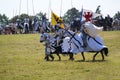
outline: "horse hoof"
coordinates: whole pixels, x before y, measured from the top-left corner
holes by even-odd
[[[54,57],[53,59],[50,61],[54,61]]]
[[[45,60],[48,61],[50,60]]]
[[[85,62],[85,60],[82,60],[82,62]]]
[[[68,59],[72,61],[75,59],[73,58]]]
[[[61,61],[61,59],[58,60]]]
[[[93,59],[92,62],[95,62],[95,59]]]

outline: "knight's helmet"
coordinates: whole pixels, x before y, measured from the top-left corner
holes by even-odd
[[[21,21],[19,18],[15,21],[18,23],[22,22]]]
[[[43,22],[47,20],[46,15],[45,13],[42,17],[42,20]]]
[[[29,17],[25,17],[24,21],[25,23],[29,23]]]
[[[38,21],[38,17],[35,16],[33,19],[34,22],[37,22]]]

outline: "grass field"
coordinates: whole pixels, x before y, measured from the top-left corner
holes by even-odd
[[[44,59],[44,48],[43,43],[39,43],[39,34],[26,34],[6,35],[0,35],[0,80],[120,80],[120,31],[111,31],[107,32],[103,32],[100,34],[104,40],[104,41],[107,47],[108,45],[109,51],[109,56],[107,57],[105,57],[105,61],[101,61],[101,57],[100,53],[96,58],[96,62],[92,62],[92,58],[94,54],[95,53],[87,53],[85,54],[86,60],[85,62],[81,62],[82,58],[80,54],[73,56],[75,57],[75,61],[70,61],[68,60],[68,56],[62,56],[61,54],[62,61],[58,61],[58,58],[55,54],[55,61],[50,62],[52,61],[46,62]]]

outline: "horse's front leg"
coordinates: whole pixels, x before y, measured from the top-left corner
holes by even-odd
[[[82,58],[83,56],[83,61],[85,61],[85,59],[84,52],[81,52]]]
[[[102,60],[104,60],[104,55],[102,50],[101,52]]]
[[[100,52],[96,52],[96,53],[93,57],[93,61],[95,61],[95,59],[96,55]]]
[[[52,62],[54,60],[54,56],[52,54],[48,55],[52,58]]]
[[[44,59],[47,61],[51,60],[49,59],[49,55],[46,54]]]
[[[59,53],[55,54],[58,56],[59,60],[60,61],[61,61],[61,57],[60,57]]]
[[[69,52],[71,53],[67,53],[69,54],[69,60],[73,60],[72,61],[74,60],[74,56],[73,53]]]

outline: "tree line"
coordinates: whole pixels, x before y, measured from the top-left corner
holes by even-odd
[[[17,15],[13,17],[10,19],[4,14],[2,14],[4,15],[0,14],[0,24],[4,24],[3,25],[11,23],[15,23],[18,18],[23,21],[25,17],[29,17],[31,19],[35,18],[33,17],[38,17],[39,20],[41,20],[43,15],[47,13],[40,12],[35,15],[31,15],[25,14],[24,13],[20,15]],[[80,16],[81,11],[80,11],[75,8],[72,8],[68,10],[64,15],[65,16],[59,16],[62,17],[65,22],[66,23],[70,23],[73,19],[73,17],[79,18]],[[118,12],[120,11],[116,12],[114,16],[111,18],[120,18],[120,12]],[[95,12],[99,12],[100,14],[100,10],[99,7],[101,6],[98,6]]]

